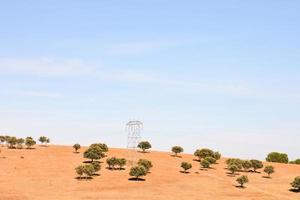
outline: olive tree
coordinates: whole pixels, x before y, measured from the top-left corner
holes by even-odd
[[[142,166],[135,166],[131,168],[129,174],[131,176],[135,177],[135,180],[139,180],[139,177],[144,176],[148,175],[147,174],[147,170]]]
[[[254,172],[258,172],[255,170],[263,168],[263,164],[262,161],[257,160],[253,159],[251,160],[250,160],[252,167],[254,170]]]
[[[235,174],[235,171],[236,173],[239,169],[237,165],[235,164],[229,164],[227,168],[228,168],[228,170],[232,173],[230,174]]]
[[[235,180],[241,185],[239,186],[243,188],[245,183],[248,183],[249,181],[248,177],[245,175],[243,175],[239,177]]]
[[[216,163],[216,159],[213,157],[208,156],[208,158],[207,156],[204,160],[208,161],[210,164],[215,164]]]
[[[108,152],[109,149],[107,145],[103,143],[93,143],[95,144],[91,144],[90,147],[93,147],[91,148],[96,147],[97,147],[101,149],[101,151],[105,153]]]
[[[291,184],[291,186],[297,190],[298,191],[300,191],[300,176],[297,176],[297,178],[296,176],[294,180]]]
[[[46,142],[47,138],[48,137],[42,136],[40,136],[38,140],[41,144],[42,145]]]
[[[85,174],[87,178],[92,178],[92,177],[95,173],[95,169],[93,165],[91,164],[87,164],[89,165],[85,165],[84,168],[84,174]]]
[[[76,167],[75,170],[81,180],[83,173],[84,175],[84,165],[80,165]]]
[[[108,163],[108,168],[111,169],[115,169],[115,165],[119,164],[118,163],[118,159],[115,157],[110,157],[112,158],[107,158],[106,161],[107,165]]]
[[[26,147],[27,145],[27,149],[29,149],[36,144],[36,141],[31,137],[26,137],[25,142]]]
[[[22,149],[23,147],[23,145],[25,141],[23,138],[18,138],[17,141],[17,148]]]
[[[78,151],[81,147],[81,145],[77,143],[73,145],[73,149],[74,148],[76,153],[78,153]]]
[[[148,172],[151,170],[149,169],[153,167],[152,162],[146,159],[139,159],[138,163],[136,163],[140,166],[143,166],[146,170]]]
[[[248,172],[251,167],[252,169],[252,163],[248,160],[243,160],[242,162],[242,166],[244,170],[244,171]]]
[[[118,158],[116,164],[117,165],[119,166],[119,170],[124,169],[122,168],[126,165],[126,161],[127,162],[125,158]]]
[[[102,166],[98,163],[100,162],[92,162],[91,164],[94,168],[95,173],[96,172],[100,171],[101,167]]]
[[[182,161],[181,166],[184,170],[184,173],[187,173],[187,169],[188,170],[192,168],[192,164],[187,162],[183,162]]]
[[[143,152],[147,151],[146,150],[151,148],[152,147],[150,143],[147,141],[142,141],[138,144],[138,148],[142,149]]]
[[[101,159],[101,158],[105,157],[105,155],[100,147],[96,146],[90,146],[84,153],[83,155],[85,159],[86,158],[91,159],[91,163],[92,162],[95,160]]]
[[[173,154],[174,152],[176,157],[178,154],[183,152],[185,150],[180,146],[173,146],[171,150],[172,150]]]
[[[205,148],[201,149],[197,149],[194,153],[195,156],[199,158],[199,160],[200,162],[202,158],[210,157],[214,157],[215,152],[209,149]]]
[[[238,168],[237,169],[236,171],[241,170],[243,167],[242,163],[244,162],[240,159],[236,158],[230,158],[226,160],[226,164],[228,165],[228,169],[230,165],[234,165]]]
[[[275,171],[273,166],[267,166],[264,168],[264,172],[268,174],[268,177],[270,177],[270,174],[274,173]]]
[[[203,159],[200,163],[203,168],[209,168],[211,163],[205,158],[206,159]]]
[[[283,163],[287,163],[289,162],[288,155],[284,153],[274,152],[272,152],[268,154],[266,158],[266,161],[271,162]]]
[[[11,138],[10,136],[7,140],[8,148],[11,148],[9,149],[15,148],[15,146],[17,143],[17,138],[13,136]]]

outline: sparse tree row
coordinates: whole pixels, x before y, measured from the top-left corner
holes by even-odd
[[[26,147],[26,149],[30,149],[33,148],[34,145],[36,145],[36,141],[31,137],[22,138],[18,138],[14,136],[0,136],[0,143],[2,146],[6,146],[10,149],[22,149]],[[46,146],[47,146],[48,143],[50,143],[50,139],[44,136],[42,136],[38,139],[41,143],[41,145]]]

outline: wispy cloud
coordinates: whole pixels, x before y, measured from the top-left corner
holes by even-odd
[[[18,59],[12,58],[0,58],[0,74],[2,73],[25,74],[45,76],[69,76],[88,75],[93,74],[96,68],[86,63],[81,60],[77,59],[63,59],[41,58],[28,59],[16,58]]]

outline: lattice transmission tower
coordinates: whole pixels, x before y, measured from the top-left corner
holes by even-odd
[[[141,131],[143,127],[143,123],[140,121],[129,121],[126,125],[126,129],[128,133],[127,145],[128,153],[128,157],[129,165],[134,166],[132,165],[136,165],[138,158],[138,143],[140,142],[141,136]]]

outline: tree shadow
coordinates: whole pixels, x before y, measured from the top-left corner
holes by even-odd
[[[100,176],[100,174],[98,173],[94,173],[93,176]]]
[[[288,191],[290,191],[295,193],[299,193],[300,191],[300,189],[297,189],[293,188]]]
[[[37,148],[32,147],[28,147],[25,149],[29,150],[33,150]]]
[[[129,181],[145,181],[145,179],[141,178],[128,178]]]
[[[193,159],[193,161],[200,162],[200,160],[198,159]]]
[[[204,171],[208,171],[208,168],[201,168],[198,170]]]
[[[173,154],[169,156],[177,158],[175,157],[180,158],[181,158],[183,157],[179,155],[175,155]]]
[[[148,151],[143,151],[139,150],[136,152],[143,153],[151,153]]]
[[[268,176],[261,176],[264,178],[268,179],[272,179],[272,177]]]
[[[77,152],[73,151],[74,154],[79,154],[81,152]]]
[[[77,176],[76,178],[75,176],[75,179],[80,180],[90,180],[94,178],[92,177],[81,177]]]
[[[246,187],[245,186],[237,185],[232,185],[235,186],[237,188],[241,189],[245,189]]]
[[[178,172],[185,174],[189,174],[191,172],[187,171],[183,171],[181,170]]]

